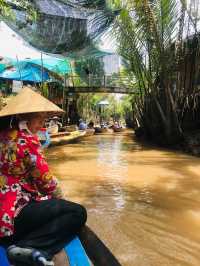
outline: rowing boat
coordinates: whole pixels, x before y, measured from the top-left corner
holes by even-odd
[[[92,266],[90,265],[97,266],[122,266],[117,259],[112,253],[109,249],[99,238],[89,227],[85,226],[77,237],[76,237],[69,243],[63,248],[68,258],[68,262],[65,260],[61,261],[59,265],[54,266]],[[5,249],[0,246],[0,266],[11,266],[7,258]]]
[[[84,136],[85,136],[86,132],[87,131],[82,131],[76,130],[78,131],[69,132],[71,133],[61,134],[60,135],[58,134],[53,136],[53,139],[51,136],[51,141],[50,146],[61,145],[73,142],[73,141],[77,141],[78,140]]]

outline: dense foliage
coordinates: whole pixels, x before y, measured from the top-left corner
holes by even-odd
[[[128,86],[136,92],[134,96],[125,98],[121,113],[134,112],[134,117],[137,125],[143,130],[144,134],[150,138],[163,141],[167,144],[171,144],[176,143],[184,137],[184,133],[188,130],[200,127],[200,97],[199,93],[200,77],[200,62],[199,58],[200,50],[198,29],[199,31],[199,5],[197,0],[190,1],[182,0],[99,0],[92,1],[87,0],[57,0],[62,4],[74,7],[81,11],[86,10],[90,14],[89,18],[90,38],[92,39],[100,35],[114,22],[112,29],[120,55],[124,58],[124,67],[123,71],[127,77],[124,86]],[[84,108],[92,114],[96,103],[93,95],[84,95],[85,98],[88,103],[85,107],[83,96],[79,97],[79,107],[83,106],[81,116],[87,116],[84,112]],[[0,8],[1,16],[10,11],[6,0],[0,0]],[[20,6],[20,3],[26,3],[23,7],[28,10],[27,5],[32,1],[16,1]],[[83,68],[87,71],[88,62],[82,62]],[[61,45],[61,50],[67,47]],[[125,112],[127,105],[129,110]],[[84,78],[87,79],[87,72]],[[33,15],[35,10],[33,5]],[[127,99],[130,104],[126,104]]]
[[[95,93],[97,94],[79,94],[78,101],[77,100],[79,117],[83,118],[84,120],[88,122],[92,120],[95,122],[109,122],[110,120],[115,121],[120,121],[124,123],[127,123],[128,126],[133,126],[132,115],[133,115],[132,110],[131,100],[130,96],[121,96],[121,98],[117,97],[116,95],[106,94],[99,94]],[[108,105],[100,106],[101,101],[104,101],[108,102]]]
[[[121,9],[120,15],[117,20],[113,29],[118,45],[119,52],[126,62],[126,70],[130,77],[129,82],[134,85],[139,93],[133,98],[133,102],[135,111],[135,117],[146,135],[152,139],[163,140],[167,144],[175,143],[183,137],[184,131],[188,129],[199,120],[199,96],[198,92],[199,62],[198,58],[199,54],[198,15],[197,9],[198,5],[194,5],[195,1],[190,1],[189,7],[185,0],[131,0],[119,1],[113,1],[114,6]]]

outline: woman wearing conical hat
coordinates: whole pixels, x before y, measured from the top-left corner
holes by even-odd
[[[78,204],[67,201],[61,198],[57,184],[57,180],[50,171],[47,163],[43,155],[40,150],[40,144],[36,135],[37,132],[43,125],[45,118],[53,114],[61,113],[64,111],[37,93],[28,88],[23,88],[0,112],[0,207],[0,245],[6,246],[8,257],[10,262],[17,266],[30,265],[54,265],[52,259],[54,255],[60,251],[73,236],[77,234],[86,221],[86,212],[85,208]],[[40,260],[40,264],[35,263]],[[6,126],[6,121],[9,121]]]

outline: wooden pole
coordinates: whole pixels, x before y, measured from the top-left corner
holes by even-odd
[[[43,85],[44,79],[43,70],[44,72],[43,63],[43,56],[41,51],[41,84],[42,94],[43,92]]]
[[[20,80],[22,83],[22,76],[20,67],[19,62],[18,56],[16,54],[17,64],[18,69],[20,76]]]
[[[67,82],[67,76],[65,73],[64,80],[63,92],[62,99],[62,109],[66,111],[65,108],[65,102],[66,102],[65,98],[65,94]],[[62,119],[62,124],[64,124],[65,120],[64,122],[65,118],[64,120],[65,117],[65,114],[63,114]]]

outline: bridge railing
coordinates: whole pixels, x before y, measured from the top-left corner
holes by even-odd
[[[78,76],[72,75],[74,76],[68,76],[67,83],[67,87],[102,87],[107,88],[105,87],[112,88],[128,87],[128,82],[127,77],[119,75],[115,76],[116,75],[102,75],[104,76],[90,75],[91,74],[84,76]]]

